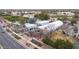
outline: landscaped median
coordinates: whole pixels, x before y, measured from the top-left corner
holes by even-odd
[[[13,38],[14,38],[14,40],[25,48],[30,48],[26,46],[19,41],[20,40],[22,39],[19,35],[14,32],[9,28],[8,27],[8,31],[6,28],[7,33]]]
[[[9,32],[8,33],[12,36],[17,39],[16,41],[21,44],[25,47],[28,48],[26,47],[31,48],[31,46],[34,47],[34,48],[43,49],[37,45],[33,43],[29,40],[26,39],[30,38],[28,39],[33,39],[31,38],[27,37],[29,38],[24,38],[25,37],[21,36],[13,31],[9,28],[8,30]],[[29,46],[27,46],[26,43],[27,43],[31,45]],[[25,44],[24,41],[26,42]]]
[[[7,32],[12,33],[9,29],[6,29]]]
[[[20,39],[22,38],[15,34],[12,34],[15,38],[19,40]]]
[[[37,40],[32,39],[31,42],[41,47],[44,45],[42,43],[37,41]]]
[[[16,37],[15,38],[19,40],[20,39],[22,38],[17,35],[13,33],[12,32],[10,29],[6,29],[7,31],[8,32],[12,34],[12,36]]]

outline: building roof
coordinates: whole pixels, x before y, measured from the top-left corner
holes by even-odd
[[[25,23],[25,27],[30,28],[36,28],[38,26],[35,24]]]
[[[49,23],[49,21],[48,20],[45,20],[41,21],[36,21],[36,24],[39,25],[45,25]]]
[[[63,22],[59,20],[58,21],[52,22],[48,24],[41,26],[38,27],[39,29],[49,31],[47,32],[52,31],[53,31],[62,26],[63,24]]]

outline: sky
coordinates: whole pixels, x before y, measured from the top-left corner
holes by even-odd
[[[77,0],[0,0],[0,9],[79,9],[79,1]]]

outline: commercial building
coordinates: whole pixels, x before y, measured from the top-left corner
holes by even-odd
[[[48,24],[49,24],[49,20],[45,20],[41,21],[39,20],[37,21],[36,22],[37,26],[42,26]]]
[[[59,20],[58,21],[52,22],[48,24],[41,26],[38,27],[39,29],[43,31],[43,33],[45,33],[49,32],[54,31],[63,25],[63,22]]]
[[[36,31],[34,30],[38,27],[37,26],[36,24],[25,23],[25,30],[28,31]]]

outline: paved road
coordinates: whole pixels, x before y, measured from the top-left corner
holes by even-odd
[[[5,49],[24,49],[24,47],[17,43],[14,39],[15,38],[13,38],[6,33],[0,25],[0,43],[3,47]],[[4,33],[3,34],[3,32],[4,32]]]

